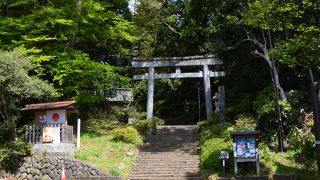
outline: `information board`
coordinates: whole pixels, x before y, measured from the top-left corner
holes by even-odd
[[[255,158],[256,156],[256,150],[255,139],[252,137],[244,137],[242,138],[238,138],[236,141],[236,153],[237,157],[244,158]]]
[[[43,142],[50,143],[60,143],[60,127],[44,127],[43,130]]]

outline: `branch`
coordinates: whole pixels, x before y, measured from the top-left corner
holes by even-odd
[[[268,49],[267,51],[266,46],[254,38],[251,38],[247,32],[247,39],[245,39],[237,43],[235,47],[236,47],[240,45],[241,43],[246,42],[250,42],[259,47],[263,52],[264,53],[259,52],[257,49],[253,52],[250,52],[253,54],[258,56],[262,58],[267,62],[270,67],[272,67],[272,63],[268,55]],[[228,49],[233,49],[234,47],[232,47]]]
[[[261,53],[257,50],[256,49],[253,53],[252,51],[252,54],[256,55],[262,58],[267,62],[270,67],[272,66],[272,63],[268,55],[263,54]]]
[[[174,33],[180,36],[182,36],[182,33],[181,33],[177,31],[171,26],[167,23],[161,18],[160,17],[160,21],[166,26]]]

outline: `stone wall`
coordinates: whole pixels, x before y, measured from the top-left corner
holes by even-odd
[[[84,163],[76,159],[72,158],[65,157],[49,156],[42,156],[34,156],[26,158],[24,160],[19,167],[21,167],[17,171],[15,175],[16,179],[29,179],[35,180],[39,179],[54,180],[60,180],[62,168],[64,166],[66,170],[66,174],[68,179],[72,177],[80,177],[103,176],[107,177],[106,173],[99,169],[94,166]]]

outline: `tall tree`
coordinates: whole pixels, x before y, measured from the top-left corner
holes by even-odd
[[[0,3],[0,35],[1,39],[0,44],[4,49],[11,49],[18,47],[27,53],[36,69],[35,73],[41,77],[55,83],[62,93],[72,92],[64,90],[75,86],[67,83],[61,83],[68,81],[64,77],[69,77],[69,72],[65,70],[67,65],[74,71],[81,71],[81,68],[90,69],[94,72],[100,72],[103,65],[105,69],[115,69],[112,73],[116,75],[116,68],[112,68],[109,64],[116,65],[124,57],[132,54],[131,49],[136,38],[132,34],[135,27],[133,23],[125,19],[123,14],[125,10],[127,1],[112,1],[108,2],[96,0],[77,1],[71,0],[64,1],[60,0],[47,1],[19,0],[5,1]],[[90,83],[85,83],[84,79],[77,79],[84,85],[91,86]],[[75,96],[74,92],[63,96],[69,98]],[[107,76],[108,82],[114,82]],[[82,66],[73,66],[78,63]],[[128,86],[125,82],[122,86]],[[100,84],[106,82],[101,80]],[[114,85],[120,85],[116,83],[111,83]],[[74,91],[79,91],[79,89],[74,89]]]
[[[16,106],[18,104],[22,101],[33,99],[41,99],[48,100],[58,96],[57,92],[54,90],[53,86],[48,84],[37,77],[33,76],[29,76],[30,70],[32,70],[31,62],[26,56],[26,55],[18,51],[5,51],[1,50],[0,53],[0,142],[14,140],[16,134],[15,127],[16,129],[15,123],[18,114],[18,110]]]

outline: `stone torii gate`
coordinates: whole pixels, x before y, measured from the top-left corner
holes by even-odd
[[[209,66],[219,65],[224,64],[216,56],[196,56],[182,57],[160,58],[134,58],[132,61],[132,68],[148,68],[148,73],[141,75],[133,75],[133,80],[148,80],[148,85],[147,108],[147,119],[151,119],[153,116],[153,111],[154,89],[154,79],[177,78],[203,78],[204,84],[204,89],[207,119],[211,118],[212,112],[212,103],[211,88],[210,77],[222,77],[225,75],[224,71],[218,71],[214,72],[209,70]],[[161,67],[175,67],[175,73],[169,73],[157,74],[155,68]],[[181,72],[180,67],[202,67],[202,71],[196,72]]]

